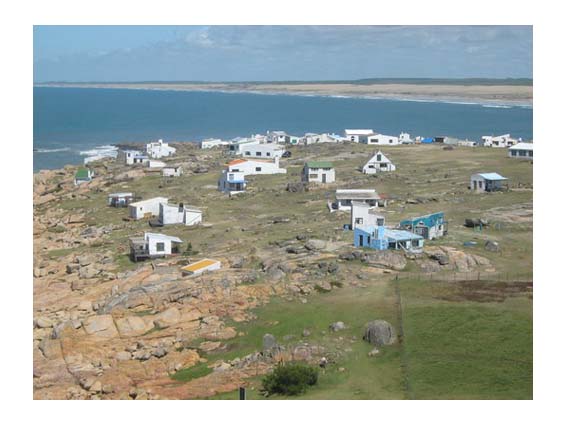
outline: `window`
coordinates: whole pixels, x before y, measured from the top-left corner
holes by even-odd
[[[526,151],[522,150],[519,151],[520,156],[526,156]]]
[[[271,156],[270,152],[266,152],[266,156]]]
[[[355,218],[355,224],[363,224],[363,218]]]
[[[311,179],[315,179],[318,178],[318,174],[309,174],[309,178]]]
[[[245,154],[246,156],[250,156],[251,154],[251,152],[250,151],[246,151]]]
[[[156,251],[159,252],[164,252],[165,250],[164,242],[157,242],[156,245]]]
[[[262,170],[261,167],[256,167],[255,170],[256,172],[260,172]]]
[[[261,152],[258,152],[257,150],[256,155],[257,156],[261,156]]]

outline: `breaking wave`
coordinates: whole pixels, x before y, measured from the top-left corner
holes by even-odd
[[[35,148],[33,149],[34,153],[51,153],[68,151],[71,149],[67,147],[65,148],[55,148],[51,149]]]

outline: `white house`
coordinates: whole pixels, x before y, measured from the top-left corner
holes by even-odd
[[[405,144],[412,144],[416,142],[411,138],[411,137],[409,133],[403,132],[401,132],[398,138],[400,143]]]
[[[361,142],[364,143],[378,145],[396,145],[400,144],[399,139],[399,137],[380,134],[379,133],[377,134],[373,134],[367,137],[365,141]]]
[[[219,146],[223,146],[231,144],[229,143],[231,142],[220,139],[208,138],[210,139],[204,139],[200,144],[201,149],[208,149],[213,148]]]
[[[353,201],[350,206],[351,214],[351,230],[352,230],[358,227],[373,226],[384,226],[385,222],[385,218],[378,212],[377,208],[372,206],[365,202]]]
[[[148,168],[153,169],[160,169],[164,168],[167,164],[165,162],[157,160],[154,160],[150,159],[147,163]]]
[[[132,165],[135,163],[142,163],[142,159],[148,159],[141,151],[137,150],[120,150],[117,156],[117,159],[123,161],[127,165]]]
[[[508,157],[513,158],[533,160],[533,143],[528,143],[522,142],[510,147],[508,150]]]
[[[158,158],[167,157],[175,154],[176,148],[169,146],[168,143],[164,143],[162,139],[160,139],[156,142],[151,142],[146,145],[146,152],[150,157],[154,158]]]
[[[302,181],[310,183],[314,182],[317,183],[331,183],[335,181],[335,170],[333,165],[331,162],[321,161],[311,161],[306,163],[305,163],[302,174]]]
[[[237,159],[232,161],[227,164],[227,170],[230,172],[241,172],[244,176],[248,175],[271,174],[283,174],[287,172],[287,170],[279,167],[279,158],[275,156],[274,161],[265,160]]]
[[[201,274],[205,272],[218,270],[222,267],[220,261],[208,259],[204,259],[188,265],[181,268],[183,275],[197,275]]]
[[[281,157],[285,150],[280,146],[276,144],[247,144],[243,147],[242,156],[248,158],[270,158]]]
[[[325,133],[320,134],[314,133],[307,133],[301,138],[301,143],[307,145],[319,143],[337,143],[343,141],[343,139],[340,135]]]
[[[471,175],[470,186],[470,190],[477,192],[490,192],[497,191],[502,189],[502,183],[508,179],[494,172],[490,173],[479,173]]]
[[[161,225],[178,224],[183,224],[187,226],[196,225],[202,223],[202,211],[195,207],[189,206],[185,206],[184,204],[172,205],[165,203],[161,203],[159,206],[159,211],[158,220]]]
[[[144,218],[148,218],[152,216],[158,216],[160,209],[160,204],[164,203],[167,204],[169,198],[161,197],[153,198],[136,202],[129,205],[129,215],[131,219],[139,220]]]
[[[114,207],[125,207],[129,205],[134,199],[134,194],[131,192],[123,192],[119,193],[110,193],[107,198],[107,205]]]
[[[162,176],[167,177],[178,177],[182,175],[183,174],[183,170],[181,166],[175,166],[171,167],[164,167],[162,170]]]
[[[246,190],[246,186],[247,182],[243,172],[232,172],[227,170],[223,170],[219,179],[218,184],[218,190],[222,192],[229,193],[230,195],[243,192]]]
[[[267,134],[267,143],[278,143],[282,144],[289,143],[290,141],[290,137],[286,132],[282,131],[268,131]]]
[[[364,203],[371,207],[376,207],[380,198],[375,189],[337,189],[335,193],[335,202],[329,205],[331,212],[336,211],[350,211],[353,203],[354,202]]]
[[[363,174],[376,174],[377,172],[390,171],[395,171],[396,167],[381,151],[379,151],[373,155],[362,168]]]
[[[368,137],[374,134],[374,131],[371,129],[345,129],[345,138],[349,141],[357,143],[365,143]]]
[[[518,143],[522,139],[516,139],[512,138],[510,134],[506,134],[499,136],[482,136],[482,145],[486,147],[491,147],[506,148],[514,145]]]
[[[249,145],[255,145],[260,143],[256,139],[252,138],[234,138],[229,145],[229,153],[236,155],[242,155]]]
[[[180,238],[157,233],[152,233],[146,232],[143,237],[136,237],[130,238],[130,254],[133,261],[137,261],[141,259],[164,257],[179,252],[182,241]]]

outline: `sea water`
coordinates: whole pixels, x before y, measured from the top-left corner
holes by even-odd
[[[197,142],[206,138],[221,138],[226,139],[274,130],[282,130],[299,137],[307,132],[328,132],[343,134],[346,128],[373,129],[377,132],[396,136],[403,132],[422,137],[449,136],[479,141],[481,136],[509,133],[515,138],[532,139],[533,109],[528,106],[518,106],[447,101],[423,101],[358,98],[339,96],[307,96],[295,95],[210,92],[89,88],[60,88],[34,87],[34,170],[59,168],[67,164],[81,164],[88,156],[115,155],[114,144],[132,142],[169,141]]]

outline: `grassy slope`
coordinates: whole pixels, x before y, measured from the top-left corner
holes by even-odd
[[[450,235],[438,242],[489,257],[498,271],[515,273],[532,272],[532,224],[505,223],[500,230],[493,228],[478,234],[462,226],[464,218],[482,216],[493,207],[510,207],[532,201],[532,191],[497,194],[471,194],[466,190],[470,174],[479,171],[496,171],[510,178],[511,185],[532,182],[532,164],[506,158],[506,150],[483,148],[460,148],[445,152],[440,146],[405,146],[381,148],[398,166],[397,172],[367,177],[356,170],[376,148],[362,145],[318,146],[292,148],[294,158],[281,162],[289,170],[287,175],[251,176],[250,191],[243,196],[230,199],[215,190],[219,170],[225,159],[217,151],[206,152],[217,162],[208,173],[182,176],[166,186],[158,175],[108,187],[108,191],[132,190],[146,198],[160,194],[204,209],[204,221],[211,224],[212,228],[173,226],[162,229],[164,233],[179,236],[201,252],[198,257],[254,254],[270,247],[270,243],[304,233],[321,238],[334,238],[351,243],[351,234],[338,229],[350,219],[346,213],[328,213],[325,200],[337,187],[370,188],[404,199],[422,196],[437,197],[439,201],[420,204],[391,203],[384,211],[387,223],[392,224],[404,217],[442,210],[449,220]],[[227,353],[210,356],[209,360],[221,359],[229,360],[260,348],[262,335],[268,331],[280,338],[286,335],[300,336],[304,327],[313,327],[312,339],[334,347],[336,335],[321,335],[331,321],[344,320],[350,327],[343,335],[357,337],[348,353],[322,377],[319,386],[302,397],[311,398],[531,398],[531,301],[518,299],[497,303],[450,302],[437,300],[434,293],[424,294],[416,290],[431,285],[421,281],[421,286],[409,285],[402,290],[406,339],[403,353],[408,362],[410,392],[404,390],[399,346],[389,347],[381,356],[371,359],[366,356],[369,347],[360,340],[363,323],[376,318],[384,318],[397,325],[392,288],[377,283],[366,289],[346,286],[331,293],[310,296],[308,304],[277,299],[258,310],[258,320],[237,327],[247,334],[232,341]],[[305,159],[333,160],[337,168],[337,184],[305,193],[288,193],[284,189],[287,182],[298,181],[301,165]],[[106,193],[92,192],[88,200],[66,200],[59,205],[64,210],[85,213],[91,225],[122,224],[128,210],[105,207]],[[150,230],[146,222],[128,222],[125,228],[113,231],[106,245],[90,249],[114,252],[122,269],[135,268],[125,256],[128,236]],[[502,254],[490,256],[482,247],[462,248],[462,242],[475,238],[480,242],[488,238],[501,241]],[[272,225],[272,219],[278,216],[292,217],[292,222]],[[55,257],[66,253],[59,250],[51,253]],[[218,397],[236,398],[232,392]],[[269,325],[278,320],[280,325]]]

